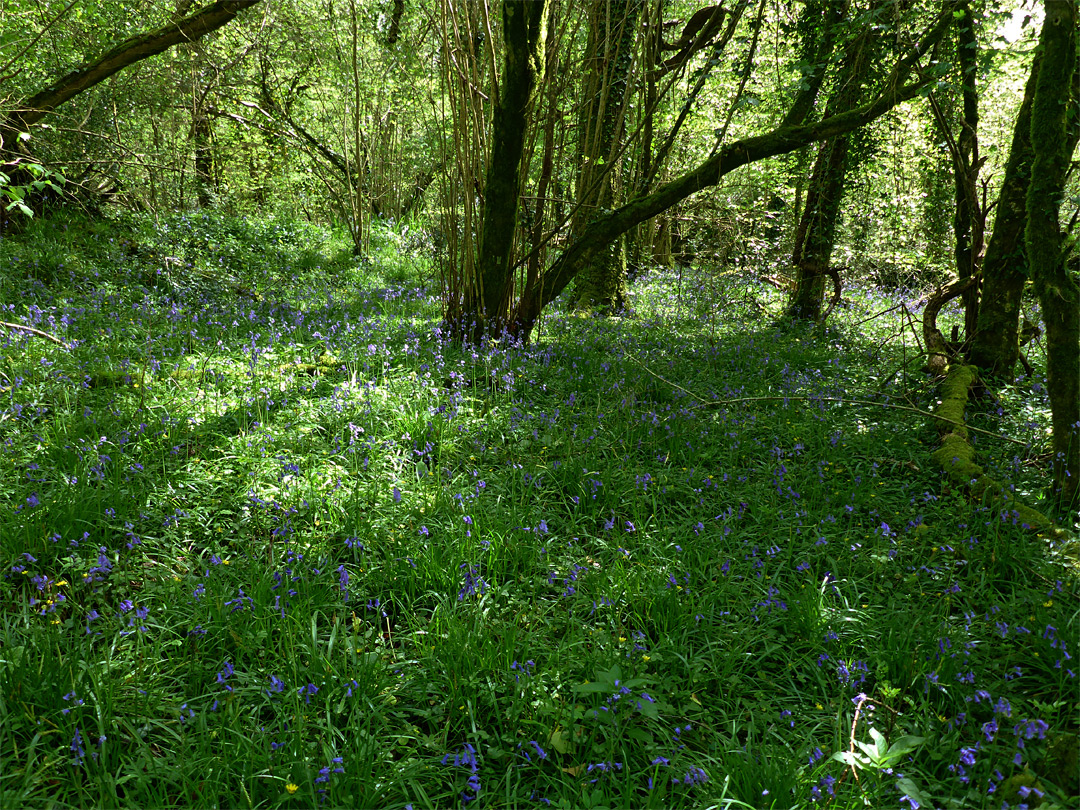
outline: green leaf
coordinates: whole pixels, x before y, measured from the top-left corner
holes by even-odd
[[[899,756],[913,751],[925,741],[924,737],[908,735],[900,738],[893,743],[888,752],[889,756]]]
[[[915,785],[913,781],[908,777],[904,777],[897,780],[896,786],[903,794],[908,796],[918,802],[921,807],[931,807],[935,806],[933,799]]]
[[[876,759],[882,759],[888,755],[888,744],[886,739],[883,734],[875,728],[871,726],[869,733],[875,744],[876,748]]]
[[[570,750],[571,742],[567,733],[560,727],[555,727],[549,736],[548,743],[561,754],[566,754]]]

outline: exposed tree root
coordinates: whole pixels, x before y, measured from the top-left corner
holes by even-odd
[[[1017,520],[1056,539],[1065,539],[1069,536],[1051,520],[1041,513],[1016,501],[1014,496],[1001,483],[986,475],[982,467],[975,462],[975,450],[969,440],[969,429],[963,421],[970,387],[977,381],[976,367],[955,363],[948,367],[946,376],[941,385],[941,403],[935,414],[934,425],[941,438],[941,445],[932,455],[933,460],[940,466],[954,484],[965,490],[975,499],[985,504],[995,504],[1005,507],[1016,516]]]
[[[923,313],[923,336],[928,358],[926,367],[933,375],[940,375],[945,372],[951,361],[959,352],[959,347],[949,343],[937,326],[937,316],[942,307],[951,300],[962,294],[978,281],[978,275],[963,279],[957,279],[938,289],[929,299]]]
[[[833,295],[822,315],[819,322],[824,323],[841,299],[842,287],[839,269],[847,269],[841,268],[826,267],[823,272],[831,278],[833,285]]]

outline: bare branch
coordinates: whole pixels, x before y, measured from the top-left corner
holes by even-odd
[[[0,326],[11,330],[24,332],[34,336],[43,338],[59,345],[65,349],[70,350],[71,346],[61,340],[50,334],[32,327],[20,324],[0,321]]]

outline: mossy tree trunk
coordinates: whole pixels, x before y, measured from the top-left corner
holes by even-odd
[[[844,134],[823,143],[817,154],[806,194],[806,203],[797,227],[792,259],[796,274],[795,285],[787,311],[787,317],[817,321],[821,317],[826,277],[834,244],[848,164],[849,136]],[[857,107],[863,91],[863,84],[868,73],[871,54],[871,35],[869,27],[852,42],[837,80],[837,87],[827,106],[825,118]]]
[[[991,376],[1011,378],[1018,358],[1018,333],[1022,293],[1027,279],[1027,258],[1023,241],[1027,220],[1026,206],[1032,159],[1031,136],[1031,109],[1042,56],[1037,54],[1033,62],[1015,124],[1003,181],[997,201],[994,224],[983,261],[982,292],[977,323],[969,353],[969,360]]]
[[[548,0],[504,0],[502,7],[505,60],[493,116],[491,157],[486,172],[482,229],[477,263],[480,285],[469,285],[463,316],[471,322],[458,325],[476,341],[485,334],[497,334],[505,327],[512,285],[511,261],[518,216],[521,180],[520,168],[529,113],[544,66],[544,46]]]
[[[1071,277],[1065,262],[1065,236],[1058,217],[1072,150],[1070,130],[1076,126],[1075,117],[1080,114],[1075,85],[1077,65],[1077,30],[1080,17],[1075,0],[1046,0],[1044,21],[1039,42],[1043,60],[1036,83],[1031,115],[1031,143],[1034,156],[1027,198],[1026,244],[1032,279],[1041,302],[1046,329],[1048,390],[1052,410],[1054,477],[1061,506],[1075,505],[1080,488],[1080,285]]]
[[[578,128],[580,134],[577,200],[579,207],[572,226],[573,235],[579,235],[593,217],[612,208],[616,200],[619,152],[623,142],[628,95],[628,79],[638,36],[638,22],[644,8],[644,0],[591,0],[588,11],[588,39],[586,60],[585,97]],[[578,306],[603,312],[618,311],[624,306],[627,264],[625,238],[620,236],[608,245],[579,275],[576,302]]]

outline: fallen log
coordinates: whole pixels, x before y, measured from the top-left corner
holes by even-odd
[[[1003,508],[1003,513],[1012,513],[1017,521],[1028,526],[1033,530],[1055,539],[1065,540],[1069,535],[1042,513],[1016,500],[1015,495],[999,482],[986,474],[982,466],[976,463],[976,452],[969,439],[970,431],[963,419],[970,389],[977,382],[977,368],[963,364],[952,364],[947,367],[945,377],[941,385],[941,401],[935,412],[933,424],[940,438],[940,447],[931,454],[934,462],[944,471],[951,482],[975,500],[986,505],[995,505]]]

